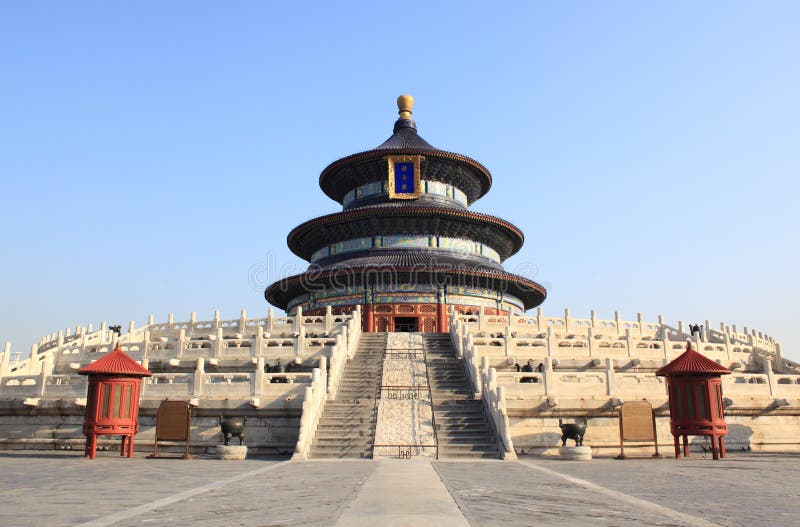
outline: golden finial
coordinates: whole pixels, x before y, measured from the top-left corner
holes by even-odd
[[[397,99],[397,104],[399,112],[400,119],[411,119],[412,110],[414,102],[414,98],[411,96],[406,94],[402,94]]]

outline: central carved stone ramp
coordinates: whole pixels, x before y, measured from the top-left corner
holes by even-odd
[[[359,340],[358,346],[352,357],[347,362],[338,389],[335,400],[327,400],[311,447],[310,458],[344,458],[348,457],[365,458],[371,457],[376,417],[375,407],[380,388],[382,367],[382,359],[387,337],[385,333],[363,333]]]
[[[500,458],[496,439],[491,429],[481,401],[474,399],[474,394],[464,370],[463,361],[457,358],[448,334],[423,334],[437,436],[439,458],[467,457],[472,458]]]

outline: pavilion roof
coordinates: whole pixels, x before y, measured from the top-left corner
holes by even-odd
[[[144,377],[150,377],[152,373],[123,352],[118,343],[115,349],[100,359],[78,370],[78,374],[83,375],[95,374],[102,375],[118,375]]]
[[[689,343],[687,343],[687,350],[675,359],[662,367],[656,373],[657,376],[684,376],[696,374],[714,374],[719,375],[730,374],[731,370],[704,356],[691,348]]]

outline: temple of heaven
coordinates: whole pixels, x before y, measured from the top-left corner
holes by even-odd
[[[319,183],[324,193],[342,205],[343,211],[311,219],[290,231],[287,244],[294,253],[311,263],[305,272],[279,280],[265,289],[266,300],[293,315],[300,309],[305,315],[323,314],[329,305],[335,313],[349,312],[357,305],[363,305],[363,330],[369,332],[403,331],[448,332],[448,305],[460,313],[519,314],[542,303],[547,291],[535,281],[505,272],[501,263],[520,249],[524,240],[522,232],[509,222],[493,216],[469,211],[468,207],[488,192],[493,178],[484,166],[465,155],[439,150],[419,136],[412,115],[413,97],[403,94],[396,100],[400,112],[391,136],[378,147],[336,160],[321,172]]]

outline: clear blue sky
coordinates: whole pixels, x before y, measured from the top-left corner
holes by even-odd
[[[796,301],[800,295],[798,234],[800,187],[800,2],[516,2],[405,2],[377,8],[378,3],[178,2],[4,2],[0,6],[0,341],[11,340],[20,352],[48,332],[80,323],[143,323],[151,311],[162,321],[171,310],[182,320],[193,310],[208,319],[216,307],[231,318],[244,306],[252,316],[265,316],[264,283],[305,265],[286,249],[286,233],[303,220],[339,209],[318,189],[318,174],[333,159],[378,145],[390,135],[398,93],[411,93],[417,100],[414,113],[421,135],[435,146],[472,156],[493,171],[494,188],[472,208],[507,218],[526,233],[525,247],[506,264],[510,271],[536,266],[536,279],[550,289],[544,313],[557,314],[566,306],[581,317],[594,307],[602,317],[664,314],[670,322],[727,321],[775,335],[793,359],[800,359]]]

